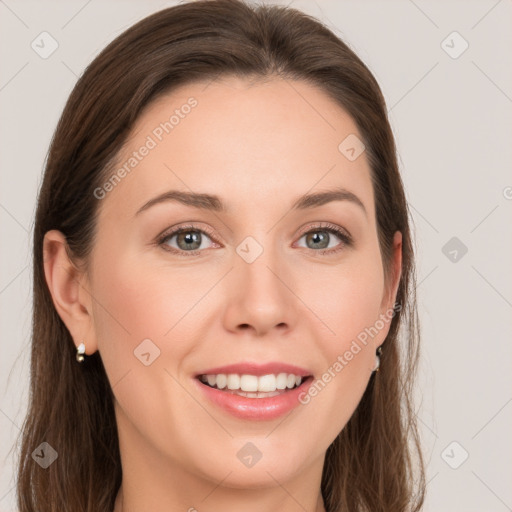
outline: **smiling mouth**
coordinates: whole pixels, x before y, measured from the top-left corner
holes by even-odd
[[[200,375],[196,377],[203,385],[221,392],[249,398],[271,398],[277,396],[283,395],[304,385],[304,383],[313,376],[299,376],[292,374],[286,374],[282,373],[277,375],[271,374],[262,376],[229,374],[209,375]]]

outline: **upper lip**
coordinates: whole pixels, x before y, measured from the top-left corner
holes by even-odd
[[[196,373],[195,377],[198,377],[202,375],[223,374],[237,374],[241,375],[246,374],[258,376],[283,373],[292,374],[303,377],[311,376],[311,372],[298,366],[280,362],[269,362],[264,364],[260,364],[253,362],[242,362],[233,364],[211,368]]]

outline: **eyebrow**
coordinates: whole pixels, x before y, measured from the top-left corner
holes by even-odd
[[[149,200],[136,212],[136,216],[153,206],[162,203],[171,201],[180,203],[194,208],[227,213],[229,210],[218,196],[204,193],[199,193],[170,190],[159,195]],[[296,199],[292,206],[291,210],[303,210],[315,208],[334,201],[348,201],[360,207],[367,216],[367,211],[362,201],[353,193],[341,187],[333,189],[304,195]]]

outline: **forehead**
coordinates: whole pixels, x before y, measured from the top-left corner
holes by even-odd
[[[152,102],[141,114],[116,162],[112,172],[124,168],[123,178],[114,186],[104,202],[133,213],[150,198],[169,189],[209,193],[225,197],[228,206],[265,205],[290,196],[290,200],[309,191],[341,185],[361,197],[370,213],[373,201],[369,166],[364,152],[356,159],[349,159],[344,152],[347,139],[352,145],[362,138],[352,118],[320,89],[305,82],[276,78],[260,83],[232,77],[212,82],[198,82],[184,85]]]

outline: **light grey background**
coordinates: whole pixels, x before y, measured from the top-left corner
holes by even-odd
[[[511,0],[450,1],[374,1],[294,0],[291,5],[322,20],[354,49],[376,75],[386,98],[400,156],[401,168],[414,218],[418,260],[418,294],[423,337],[423,355],[418,384],[418,412],[428,470],[427,512],[497,512],[512,510],[512,364],[512,285],[511,281],[512,138],[512,4]],[[48,146],[66,99],[83,69],[108,42],[142,17],[177,2],[147,1],[69,1],[65,2],[0,0],[0,90],[1,140],[0,235],[2,256],[0,270],[1,384],[0,426],[1,436],[0,512],[15,510],[13,443],[24,417],[28,394],[31,316],[31,240],[35,201]],[[39,35],[45,30],[59,43],[56,51],[44,60],[31,47],[32,40],[42,46]],[[465,255],[455,247],[442,248],[454,236],[468,248]],[[458,58],[453,58],[464,46],[464,40],[470,45]]]

